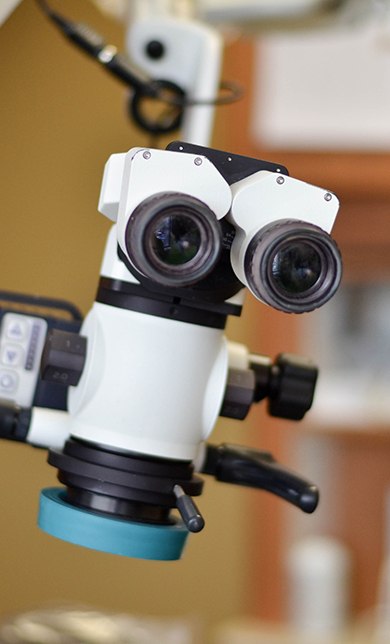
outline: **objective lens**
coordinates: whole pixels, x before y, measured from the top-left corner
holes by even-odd
[[[322,268],[321,255],[311,243],[303,242],[288,243],[283,247],[277,251],[273,258],[271,270],[272,276],[276,284],[287,293],[294,295],[303,294],[314,286],[321,276]]]
[[[177,266],[185,264],[194,259],[201,246],[201,232],[196,222],[190,217],[178,214],[165,217],[155,226],[152,232],[151,248],[159,260],[169,266]]]
[[[296,220],[282,220],[264,227],[253,237],[246,251],[244,262],[245,274],[249,288],[258,299],[281,311],[299,313],[311,311],[321,306],[333,296],[337,289],[341,280],[342,266],[340,253],[334,241],[324,230],[312,224]]]
[[[129,219],[125,234],[125,244],[128,257],[132,265],[141,276],[162,286],[182,287],[197,283],[209,274],[216,265],[222,248],[222,229],[213,211],[203,202],[186,194],[168,192],[156,194],[145,200],[134,210]]]

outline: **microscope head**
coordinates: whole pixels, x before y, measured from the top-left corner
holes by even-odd
[[[130,272],[146,289],[175,294],[179,297],[220,302],[233,297],[245,286],[257,299],[281,311],[297,313],[310,311],[321,306],[333,296],[341,280],[341,258],[337,247],[330,235],[339,207],[338,197],[328,191],[290,177],[284,166],[176,141],[169,145],[167,150],[134,149],[126,154],[112,155],[106,165],[99,206],[101,212],[117,223],[117,240],[120,256]]]

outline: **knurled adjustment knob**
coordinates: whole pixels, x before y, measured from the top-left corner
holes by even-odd
[[[278,356],[270,371],[269,389],[268,391],[269,411],[270,415],[295,420],[301,420],[312,405],[318,373],[318,369],[310,360],[293,354],[283,353]]]
[[[87,338],[76,333],[52,329],[48,333],[41,361],[41,377],[46,381],[61,384],[65,386],[74,386],[78,384],[84,368],[86,358],[87,342]]]

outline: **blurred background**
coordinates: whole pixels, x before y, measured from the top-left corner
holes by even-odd
[[[302,424],[267,417],[266,408],[253,409],[246,423],[220,420],[213,441],[240,443],[272,451],[276,458],[315,481],[321,488],[321,504],[314,515],[304,516],[273,496],[207,480],[201,504],[208,528],[190,539],[183,561],[168,563],[137,561],[81,549],[46,536],[35,525],[40,488],[56,484],[55,471],[46,464],[46,451],[4,442],[0,453],[1,554],[0,559],[0,619],[54,603],[92,606],[98,610],[169,619],[186,619],[200,627],[202,642],[263,642],[293,642],[289,628],[334,641],[353,641],[349,630],[366,629],[362,642],[390,643],[390,571],[390,497],[390,20],[388,3],[374,3],[379,11],[365,12],[369,3],[355,3],[355,10],[329,22],[323,15],[306,29],[302,24],[290,30],[228,25],[223,77],[237,81],[246,89],[243,101],[217,110],[212,146],[285,164],[291,175],[337,193],[342,205],[334,234],[344,257],[344,282],[337,296],[319,312],[295,317],[271,310],[248,296],[241,319],[229,322],[228,337],[245,343],[254,351],[272,356],[289,350],[315,359],[322,368],[315,405]],[[150,143],[126,116],[124,88],[61,38],[31,0],[23,0],[0,29],[1,238],[0,269],[2,289],[70,299],[86,314],[93,301],[109,222],[96,211],[104,163],[111,154]],[[71,0],[55,3],[68,16],[90,24],[120,47],[124,40],[123,24],[102,14],[92,2]],[[328,630],[310,623],[312,585],[328,590],[321,603],[341,592],[334,608],[329,607]],[[324,569],[309,564],[310,560],[329,562]],[[331,610],[337,625],[331,626]]]

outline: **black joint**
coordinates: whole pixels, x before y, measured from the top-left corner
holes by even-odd
[[[74,386],[78,384],[85,364],[87,345],[87,339],[79,334],[56,329],[52,329],[48,334],[41,361],[41,376],[45,380],[68,386]]]

